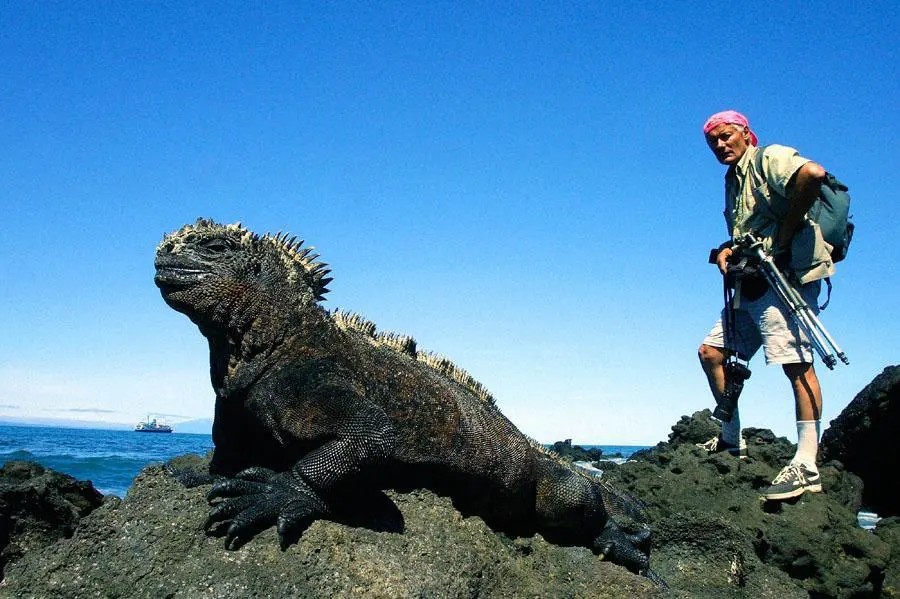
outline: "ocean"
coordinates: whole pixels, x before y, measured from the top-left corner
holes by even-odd
[[[32,461],[82,480],[90,480],[96,489],[105,495],[124,496],[141,469],[152,463],[162,463],[174,457],[190,453],[204,455],[214,448],[211,435],[177,433],[139,433],[128,430],[119,430],[8,425],[0,425],[0,465],[12,460]],[[582,445],[586,448],[599,448],[612,459],[623,460],[645,446],[599,445]]]
[[[12,460],[32,461],[82,480],[90,480],[96,489],[105,495],[124,496],[141,469],[152,463],[160,463],[177,456],[189,453],[204,455],[214,448],[211,435],[172,433],[140,433],[128,430],[117,430],[6,425],[0,425],[0,465]]]

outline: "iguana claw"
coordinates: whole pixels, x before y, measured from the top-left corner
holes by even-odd
[[[650,569],[649,552],[650,546],[650,534],[648,529],[644,529],[634,534],[626,534],[610,519],[593,544],[600,558],[625,567],[632,572],[644,576],[663,588],[669,588],[662,578]]]
[[[216,523],[230,521],[225,536],[225,546],[230,549],[236,549],[257,532],[276,523],[283,548],[314,520],[328,513],[327,504],[302,480],[289,473],[278,473],[262,468],[251,468],[238,474],[236,478],[223,479],[215,483],[207,494],[207,500],[214,504],[204,525],[207,530]]]

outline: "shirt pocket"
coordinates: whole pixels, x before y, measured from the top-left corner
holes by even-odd
[[[752,189],[752,193],[756,207],[756,211],[763,213],[771,220],[778,221],[787,213],[787,201],[777,193],[773,193],[767,182],[764,181]]]

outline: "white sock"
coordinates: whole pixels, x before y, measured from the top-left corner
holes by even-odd
[[[726,443],[735,447],[739,446],[740,438],[740,422],[739,411],[737,407],[735,408],[730,422],[722,422],[722,426],[721,439]]]
[[[797,421],[798,442],[796,454],[791,461],[792,464],[802,464],[813,471],[817,471],[816,463],[820,425],[820,420],[811,420],[807,421]]]

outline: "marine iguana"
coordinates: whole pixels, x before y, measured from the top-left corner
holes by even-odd
[[[205,527],[227,527],[225,546],[235,548],[262,529],[275,524],[283,546],[298,537],[313,520],[332,516],[335,503],[344,502],[360,483],[385,488],[428,488],[451,497],[462,513],[479,515],[494,529],[515,534],[541,533],[553,543],[589,546],[600,556],[664,585],[649,566],[649,528],[627,534],[611,516],[621,514],[641,523],[640,501],[617,493],[598,478],[566,463],[520,432],[499,410],[488,390],[444,357],[418,350],[412,337],[375,331],[375,325],[357,314],[320,307],[329,283],[329,271],[305,243],[281,234],[257,236],[239,223],[226,225],[201,219],[165,236],[155,255],[155,281],[168,305],[191,318],[209,342],[212,385],[216,394],[213,440],[215,446],[209,469],[216,478],[206,498],[213,504]]]

